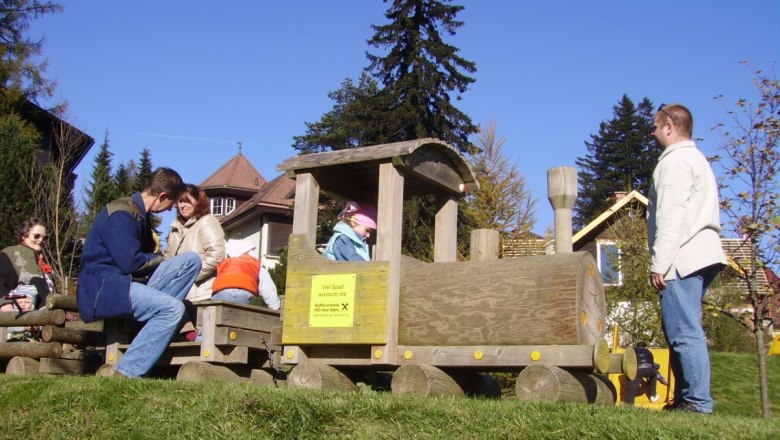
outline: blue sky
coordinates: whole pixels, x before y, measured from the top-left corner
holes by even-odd
[[[229,1],[219,2],[173,0],[158,1],[59,0],[66,10],[32,22],[30,36],[45,37],[44,54],[49,64],[46,76],[58,82],[54,98],[43,105],[68,101],[70,120],[97,140],[94,149],[78,168],[77,190],[82,191],[93,165],[93,156],[107,131],[115,165],[138,157],[144,146],[150,148],[154,166],[172,166],[189,182],[199,183],[238,152],[239,140],[244,153],[268,181],[277,175],[276,166],[295,153],[292,136],[305,134],[305,122],[315,122],[334,105],[326,93],[339,89],[345,77],[357,78],[368,63],[365,52],[380,53],[365,43],[373,34],[370,25],[385,24],[388,5],[378,0]],[[680,102],[692,109],[703,152],[713,154],[720,139],[709,128],[728,120],[725,107],[712,98],[723,93],[729,106],[739,98],[756,99],[751,69],[738,62],[749,59],[754,69],[771,70],[780,59],[780,2],[774,0],[646,1],[590,1],[460,0],[466,9],[457,17],[466,24],[447,42],[461,49],[460,56],[477,63],[476,82],[457,105],[477,124],[495,122],[497,134],[505,139],[504,153],[518,166],[537,200],[535,232],[542,233],[552,222],[552,210],[546,198],[546,170],[554,166],[574,166],[575,158],[586,154],[585,141],[598,131],[599,123],[612,117],[612,108],[625,93],[636,102],[646,96],[656,103]]]

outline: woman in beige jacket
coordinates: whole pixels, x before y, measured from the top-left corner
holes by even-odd
[[[181,253],[191,251],[196,253],[201,257],[202,267],[192,288],[186,298],[191,301],[210,299],[212,295],[212,286],[216,273],[216,265],[225,258],[225,243],[224,232],[218,220],[210,212],[210,200],[203,190],[193,184],[186,184],[186,190],[182,194],[177,203],[177,218],[172,222],[167,240],[167,248],[164,253],[166,257],[172,257]]]

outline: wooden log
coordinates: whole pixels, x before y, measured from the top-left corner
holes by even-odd
[[[46,307],[51,310],[55,309],[59,309],[69,311],[78,312],[78,306],[77,297],[74,295],[68,295],[52,294],[47,296],[46,301]]]
[[[0,344],[0,358],[4,358],[9,359],[18,356],[27,357],[35,359],[46,358],[59,358],[63,351],[62,344],[58,342],[4,342]]]
[[[250,381],[255,384],[259,385],[268,386],[274,386],[280,388],[286,388],[287,384],[286,376],[282,377],[276,377],[276,380],[274,380],[275,377],[273,373],[269,371],[261,369],[252,369],[250,375]]]
[[[398,345],[419,346],[577,345],[595,346],[601,340],[606,312],[606,304],[603,286],[595,260],[587,251],[491,261],[474,261],[451,263],[414,263],[402,258],[398,336]]]
[[[501,398],[501,387],[497,379],[493,376],[486,373],[482,373],[470,370],[461,370],[457,371],[446,371],[456,382],[464,392],[467,397]]]
[[[247,379],[240,376],[230,369],[224,366],[210,364],[206,362],[194,361],[184,363],[180,368],[177,375],[176,380],[191,382],[199,382],[209,380],[219,380],[236,382],[247,381]]]
[[[87,330],[99,332],[104,332],[105,330],[104,321],[102,320],[95,321],[90,323],[86,323],[82,321],[78,320],[79,321],[66,321],[64,325],[66,329],[67,328],[82,330]]]
[[[45,325],[42,330],[42,339],[46,342],[60,342],[80,345],[85,346],[105,346],[105,333],[85,330],[71,329],[49,325]]]
[[[572,252],[572,208],[577,197],[577,172],[575,168],[567,166],[550,168],[547,173],[548,189],[548,199],[554,209],[555,239],[556,254]]]
[[[107,377],[115,377],[115,365],[111,364],[102,364],[97,370],[95,374],[96,376]]]
[[[42,358],[40,361],[40,372],[48,374],[73,375],[90,375],[95,374],[98,369],[102,364],[100,361],[86,361],[70,359],[62,359]]]
[[[521,371],[516,380],[515,394],[519,400],[530,401],[564,402],[577,403],[587,403],[588,399],[583,386],[572,374],[561,368],[553,366],[534,365],[526,368]]]
[[[406,364],[398,368],[393,376],[391,387],[393,394],[422,396],[431,397],[461,397],[465,396],[465,392],[457,382],[449,374],[438,368],[429,365],[421,364]]]
[[[621,366],[622,373],[630,380],[635,379],[637,375],[638,367],[636,354],[633,348],[629,348],[624,351]]]
[[[570,373],[579,381],[583,388],[586,396],[587,402],[611,406],[615,404],[617,397],[617,393],[615,387],[605,376],[597,374],[592,374],[584,371],[566,370]]]
[[[6,375],[40,375],[40,366],[39,361],[28,357],[16,356],[9,361],[5,371]]]
[[[65,310],[49,310],[43,309],[41,310],[35,310],[19,315],[18,312],[0,312],[0,327],[25,326],[63,325],[65,321]]]
[[[327,390],[354,391],[356,387],[348,377],[332,366],[310,362],[304,362],[294,367],[288,376],[288,386],[294,388],[320,389]]]

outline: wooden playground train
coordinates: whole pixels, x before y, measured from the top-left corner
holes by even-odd
[[[600,273],[591,254],[571,251],[571,211],[576,195],[576,175],[572,167],[555,168],[548,171],[548,197],[555,211],[556,254],[498,260],[498,232],[479,229],[471,233],[471,261],[456,261],[458,199],[478,185],[469,164],[450,146],[434,138],[418,140],[292,157],[277,166],[296,180],[293,227],[289,240],[284,305],[281,313],[266,308],[216,301],[194,303],[203,337],[201,342],[174,342],[158,364],[160,371],[174,371],[180,380],[228,379],[282,386],[350,390],[367,377],[384,377],[393,393],[435,396],[483,395],[498,396],[501,390],[490,372],[518,373],[514,391],[518,399],[615,404],[615,389],[605,375],[619,372],[631,379],[636,373],[636,357],[631,349],[612,354],[604,339],[606,304]],[[0,313],[0,326],[45,325],[43,343],[0,342],[0,361],[5,360],[7,374],[110,374],[133,336],[134,326],[119,319],[105,321],[102,326],[65,320],[64,310],[75,310],[75,297],[53,296],[47,309],[19,315],[13,312]],[[346,198],[376,203],[378,216],[372,262],[333,262],[322,257],[314,247],[321,190]],[[433,195],[436,203],[433,263],[424,262],[401,254],[402,209],[404,200],[413,195]]]

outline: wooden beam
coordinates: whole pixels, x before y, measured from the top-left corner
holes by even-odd
[[[63,325],[65,321],[65,310],[49,310],[43,309],[41,310],[35,310],[24,313],[20,315],[18,312],[0,312],[0,327],[29,326],[59,325]]]
[[[434,256],[434,262],[455,262],[457,258],[457,224],[458,206],[456,198],[450,195],[439,201],[439,208],[435,216]]]
[[[40,361],[40,372],[46,374],[79,375],[91,375],[96,373],[98,369],[103,363],[99,361],[86,361],[67,359],[62,359],[42,358]]]
[[[51,310],[52,309],[60,309],[68,311],[78,312],[78,306],[77,297],[74,295],[49,294],[46,298],[46,307]]]
[[[49,325],[43,327],[41,334],[43,341],[48,342],[58,342],[74,344],[85,346],[104,346],[106,338],[105,333],[86,330],[82,330],[72,329]]]
[[[292,234],[305,234],[311,243],[316,243],[316,226],[318,210],[319,196],[319,185],[314,177],[311,173],[302,173],[297,175],[296,180],[293,225]]]
[[[491,261],[498,260],[499,256],[499,233],[497,230],[485,229],[475,229],[471,231],[470,242],[470,261]]]
[[[48,343],[46,342],[0,342],[0,358],[10,359],[16,356],[27,357],[35,359],[45,358],[59,358],[63,351],[61,343],[55,342]]]

